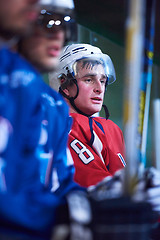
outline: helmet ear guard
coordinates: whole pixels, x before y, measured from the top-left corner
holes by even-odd
[[[77,81],[72,75],[69,71],[68,72],[67,77],[65,74],[61,74],[58,78],[60,80],[61,84],[60,88],[59,86],[59,91],[63,96],[71,101],[75,101],[73,100],[76,99],[79,93],[79,88],[77,82]],[[75,84],[77,89],[77,91],[74,97],[69,97],[64,91],[69,85],[73,85],[71,84]]]
[[[70,86],[70,81],[65,74],[61,74],[58,78],[60,80],[61,86],[62,91],[63,90],[67,88],[68,86],[69,84]]]

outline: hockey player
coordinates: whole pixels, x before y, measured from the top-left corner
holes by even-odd
[[[103,102],[103,100],[107,85],[113,83],[116,79],[114,67],[109,56],[105,54],[103,54],[99,48],[86,44],[73,44],[66,47],[60,57],[60,63],[58,71],[58,78],[60,79],[61,83],[60,91],[67,100],[70,107],[70,114],[73,119],[73,124],[69,136],[69,148],[73,157],[76,170],[75,175],[75,181],[82,186],[87,187],[96,184],[106,177],[111,176],[118,170],[125,166],[124,153],[124,141],[122,132],[118,126],[115,123],[108,119],[108,115],[104,118],[92,116],[101,110]]]
[[[61,186],[59,191],[62,195],[62,187],[66,192],[73,187],[72,177],[74,172],[73,161],[67,162],[65,145],[66,147],[67,139],[71,124],[71,120],[68,116],[68,107],[62,96],[51,88],[46,84],[44,84],[44,88],[41,95],[42,99],[43,113],[44,114],[42,122],[42,132],[39,147],[37,150],[37,154],[40,160],[41,170],[41,181],[46,186],[50,186],[51,191],[55,192],[55,190]],[[22,56],[32,63],[37,70],[43,74],[55,69],[58,65],[60,53],[65,42],[72,39],[74,33],[70,33],[76,24],[73,17],[74,13],[74,4],[72,0],[68,1],[60,1],[54,0],[51,5],[49,11],[45,9],[46,5],[44,3],[38,21],[34,26],[33,32],[29,35],[20,39],[18,45],[18,49]],[[46,2],[42,0],[41,3]]]
[[[97,200],[97,204],[100,205],[105,199],[120,198],[124,196],[124,174],[125,170],[124,151],[124,142],[122,133],[118,126],[114,124],[111,120],[93,116],[93,114],[100,111],[102,106],[106,86],[114,82],[116,78],[114,68],[110,58],[101,52],[101,50],[93,46],[86,44],[74,44],[65,47],[60,59],[59,69],[57,75],[61,83],[60,91],[67,101],[70,107],[70,114],[73,119],[73,124],[69,136],[69,146],[75,165],[75,179],[80,185],[89,187],[88,190],[91,197]],[[160,172],[151,167],[146,169],[140,178],[138,179],[131,197],[133,202],[145,202],[150,203],[157,219],[160,213]],[[159,239],[159,224],[158,224],[152,229],[151,238],[156,240]],[[121,168],[123,170],[116,171]]]
[[[116,198],[119,199],[124,196],[124,175],[125,170],[124,151],[124,141],[122,133],[118,126],[113,123],[108,117],[106,119],[99,117],[94,117],[95,113],[100,111],[102,106],[104,94],[107,86],[116,80],[114,68],[111,60],[108,55],[103,54],[99,48],[86,44],[73,44],[64,48],[60,58],[60,63],[57,75],[61,83],[60,92],[66,99],[70,107],[70,115],[73,119],[73,124],[69,136],[69,148],[73,157],[76,170],[75,173],[75,180],[82,186],[88,187],[88,191],[91,197],[96,200],[98,205],[104,207],[104,200]],[[160,172],[153,168],[148,168],[138,180],[131,196],[132,202],[147,202],[151,204],[153,211],[156,213],[157,219],[160,212]],[[152,234],[153,239],[159,239],[159,227],[154,228]],[[96,215],[100,214],[94,209],[95,216]]]
[[[33,236],[38,236],[42,239],[48,239],[50,236],[55,216],[55,210],[62,200],[62,197],[71,189],[73,169],[71,166],[67,167],[66,153],[67,131],[69,126],[68,117],[68,108],[61,97],[54,93],[45,85],[37,71],[28,62],[21,58],[18,54],[11,52],[8,48],[12,43],[12,36],[17,36],[27,32],[38,15],[38,10],[35,10],[37,0],[29,1],[20,1],[14,0],[6,1],[2,0],[0,4],[0,34],[3,44],[1,44],[0,55],[1,62],[0,71],[0,162],[0,217],[1,233],[6,230],[7,234],[11,234],[12,240],[16,231],[20,234],[24,233]],[[47,157],[49,160],[49,168],[46,175],[45,182],[42,186],[40,179],[41,174],[40,159]],[[56,195],[50,192],[58,188],[60,182],[63,182],[64,190],[60,192]],[[49,171],[52,167],[53,151],[56,158],[55,170],[53,174]],[[59,181],[56,185],[52,186],[52,178],[57,175],[61,177]],[[40,147],[45,145],[45,152],[43,151],[41,156]],[[48,131],[54,132],[54,135],[48,137]],[[49,107],[43,112],[45,103]],[[52,125],[47,123],[53,120]],[[61,140],[61,145],[58,144],[58,140]],[[50,97],[49,91],[52,92]],[[64,106],[62,108],[57,106]]]

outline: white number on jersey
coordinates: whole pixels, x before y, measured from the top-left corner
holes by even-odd
[[[84,144],[79,141],[79,140],[76,139],[72,141],[70,145],[72,148],[78,155],[81,160],[84,164],[87,164],[93,160],[94,160],[94,157],[92,153],[88,150]]]

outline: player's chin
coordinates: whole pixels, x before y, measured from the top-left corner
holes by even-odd
[[[100,111],[102,107],[102,103],[98,104],[94,104],[94,106],[93,107],[96,112],[99,112]]]
[[[101,106],[96,106],[92,107],[91,115],[92,115],[101,111]],[[91,110],[91,109],[90,108],[90,110]]]
[[[56,59],[54,60],[50,58],[46,57],[45,59],[45,56],[42,62],[41,60],[41,69],[45,72],[51,72],[57,69],[58,63]]]

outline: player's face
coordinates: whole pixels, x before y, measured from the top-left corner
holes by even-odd
[[[8,39],[14,35],[18,35],[25,34],[31,29],[32,25],[33,22],[37,19],[39,11],[39,7],[37,5],[38,0],[0,0],[0,33],[1,37]]]
[[[48,35],[48,36],[44,34],[43,29],[40,29],[42,28],[36,26],[35,29],[34,34],[31,36],[26,38],[22,41],[21,48],[22,53],[39,71],[44,72],[49,72],[54,70],[57,66],[59,61],[58,58],[62,49],[63,45],[64,45],[65,33],[63,29],[57,29]]]
[[[105,72],[103,67],[100,63],[99,65],[94,65],[94,67],[80,67],[78,73],[76,77],[78,84],[79,88],[79,92],[78,96],[74,101],[76,105],[80,110],[86,114],[91,115],[95,114],[95,113],[100,111],[102,107],[105,90],[106,78]],[[73,86],[71,95],[74,96],[76,91],[75,86]]]

